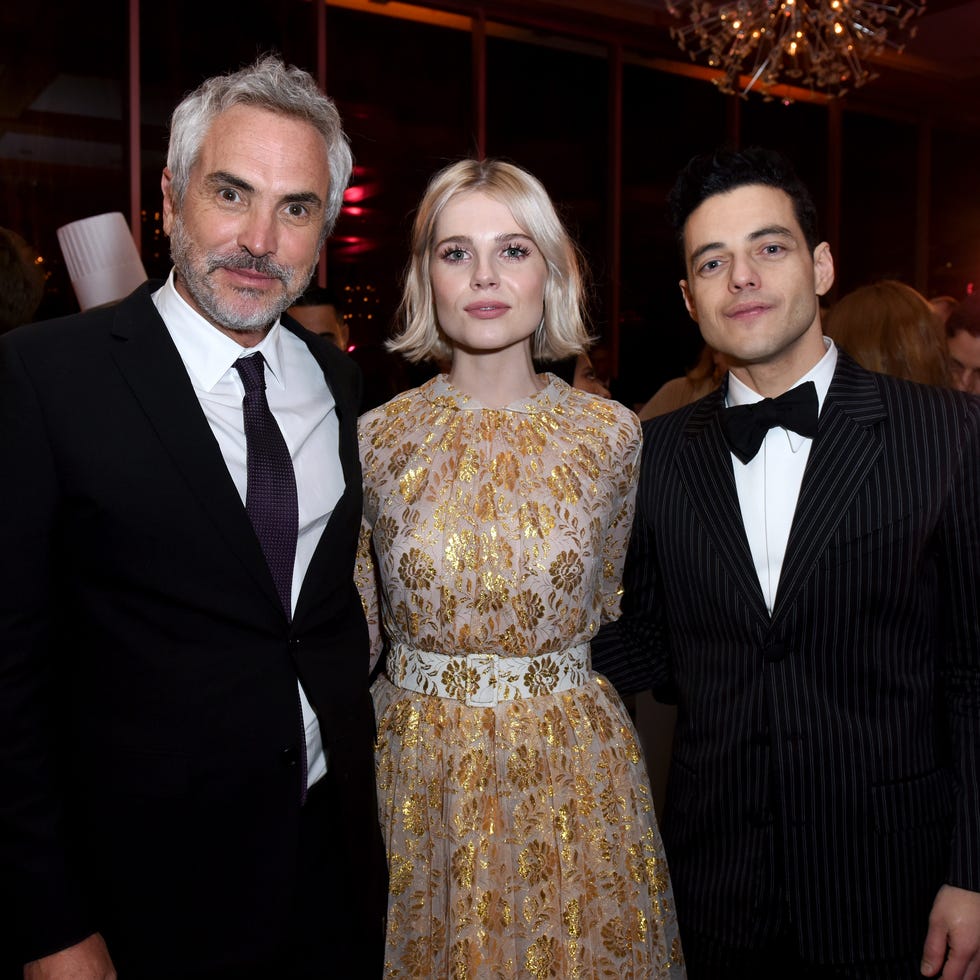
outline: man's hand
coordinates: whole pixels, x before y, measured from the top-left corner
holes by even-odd
[[[929,920],[929,928],[924,946],[921,970],[923,975],[931,977],[941,974],[943,980],[976,980],[980,975],[980,893],[945,885],[937,893]]]
[[[104,940],[99,934],[93,934],[78,944],[25,965],[23,975],[25,980],[116,980],[117,975]]]

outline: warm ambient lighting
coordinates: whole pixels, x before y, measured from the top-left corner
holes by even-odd
[[[836,98],[876,77],[863,63],[870,56],[880,55],[887,48],[900,52],[905,49],[901,36],[915,37],[915,27],[908,22],[925,11],[925,0],[893,0],[892,4],[867,0],[691,0],[667,0],[671,13],[688,21],[685,26],[672,28],[670,33],[682,49],[689,52],[692,61],[706,55],[708,66],[723,72],[715,81],[722,92],[747,94],[754,87],[768,97],[769,89],[776,84],[804,85]]]

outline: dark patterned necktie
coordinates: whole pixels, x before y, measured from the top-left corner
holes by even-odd
[[[298,531],[298,500],[295,476],[290,455],[281,431],[270,410],[265,392],[264,359],[261,353],[239,358],[235,363],[244,385],[243,413],[247,452],[247,476],[246,509],[259,541],[287,617],[291,619],[291,592]]]
[[[287,618],[291,620],[291,591],[298,532],[298,495],[292,461],[282,433],[271,412],[265,392],[264,359],[261,353],[240,358],[234,363],[244,384],[243,410],[247,457],[246,509],[259,541]],[[300,778],[301,803],[305,802],[307,790],[307,751],[305,731],[300,703],[299,761],[301,765]]]
[[[744,463],[748,463],[757,453],[769,429],[779,426],[810,438],[816,436],[819,406],[814,382],[806,382],[775,398],[767,398],[755,403],[730,407],[722,410],[720,418],[723,432],[733,454]]]

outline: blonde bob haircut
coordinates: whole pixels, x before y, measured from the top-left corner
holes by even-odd
[[[591,343],[583,312],[584,291],[582,265],[578,249],[564,227],[543,185],[531,174],[515,165],[495,159],[478,160],[466,159],[447,166],[431,179],[417,210],[413,226],[411,252],[396,321],[400,328],[387,343],[388,349],[400,353],[412,362],[452,358],[452,345],[438,325],[430,273],[437,221],[448,203],[458,195],[479,191],[509,208],[518,226],[535,242],[547,264],[548,274],[544,292],[544,318],[533,335],[532,356],[541,361],[559,360],[585,351]]]

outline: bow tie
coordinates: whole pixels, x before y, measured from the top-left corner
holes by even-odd
[[[818,401],[814,382],[806,382],[775,398],[767,398],[755,403],[731,407],[723,410],[720,417],[723,432],[733,454],[744,463],[748,463],[757,453],[769,429],[776,427],[789,429],[811,439],[817,433]]]

